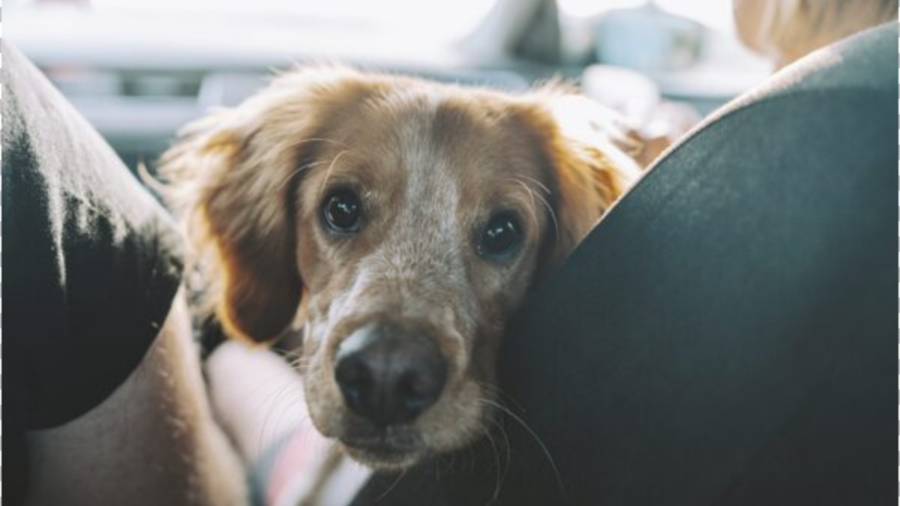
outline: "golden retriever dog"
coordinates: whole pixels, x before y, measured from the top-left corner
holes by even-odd
[[[495,360],[507,320],[539,278],[558,265],[639,174],[639,167],[625,150],[635,147],[634,140],[610,112],[555,85],[518,95],[330,66],[295,70],[276,77],[268,87],[235,108],[219,111],[189,126],[175,146],[164,155],[160,170],[169,183],[168,199],[182,215],[216,315],[230,337],[269,343],[302,326],[299,366],[311,420],[324,437],[333,438],[353,458],[376,469],[404,468],[428,455],[460,448],[485,432],[496,409]]]

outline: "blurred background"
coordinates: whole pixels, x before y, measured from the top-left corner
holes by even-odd
[[[177,130],[212,107],[234,105],[263,85],[272,71],[299,64],[339,61],[370,69],[414,74],[439,80],[519,91],[558,75],[578,83],[587,95],[623,113],[649,137],[676,137],[705,114],[767,77],[772,66],[747,51],[737,42],[729,0],[95,0],[6,0],[3,13],[6,39],[28,55],[106,138],[133,169],[139,161],[151,162],[168,146]]]

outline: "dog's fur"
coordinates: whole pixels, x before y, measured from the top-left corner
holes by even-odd
[[[638,175],[639,168],[621,148],[632,141],[609,113],[556,86],[520,95],[434,83],[410,78],[360,72],[342,67],[316,67],[287,72],[237,108],[217,112],[189,126],[180,141],[162,158],[162,173],[170,182],[168,199],[183,215],[205,280],[214,285],[207,290],[228,335],[257,342],[275,341],[290,328],[304,327],[300,366],[312,420],[323,435],[341,440],[351,456],[376,468],[404,467],[431,453],[455,449],[482,434],[495,406],[494,362],[506,320],[538,277],[560,262]],[[438,401],[413,422],[379,433],[346,408],[334,377],[334,352],[343,339],[362,326],[382,321],[427,328],[449,363],[448,381]],[[525,240],[518,254],[504,262],[480,258],[474,245],[479,229],[498,208],[518,214]],[[320,209],[325,195],[339,185],[357,189],[365,211],[363,228],[352,237],[334,237],[323,228]],[[397,451],[388,458],[353,443],[377,437]]]

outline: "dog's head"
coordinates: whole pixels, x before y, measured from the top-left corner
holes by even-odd
[[[405,467],[427,454],[457,448],[483,432],[495,405],[494,362],[505,323],[539,273],[560,262],[634,178],[638,168],[602,135],[614,127],[590,123],[610,119],[585,113],[588,101],[546,90],[518,96],[330,67],[296,71],[276,78],[268,88],[236,108],[211,115],[190,127],[182,140],[163,159],[163,173],[173,182],[170,195],[186,216],[197,253],[210,253],[216,310],[229,334],[259,342],[274,340],[292,326],[304,325],[301,366],[309,410],[318,430],[341,441],[351,456],[375,467]]]

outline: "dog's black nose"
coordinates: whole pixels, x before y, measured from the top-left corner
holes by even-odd
[[[445,384],[447,375],[447,363],[433,339],[421,333],[383,325],[369,325],[356,331],[339,345],[336,356],[335,376],[348,407],[361,416],[382,427],[411,421],[437,401]]]

